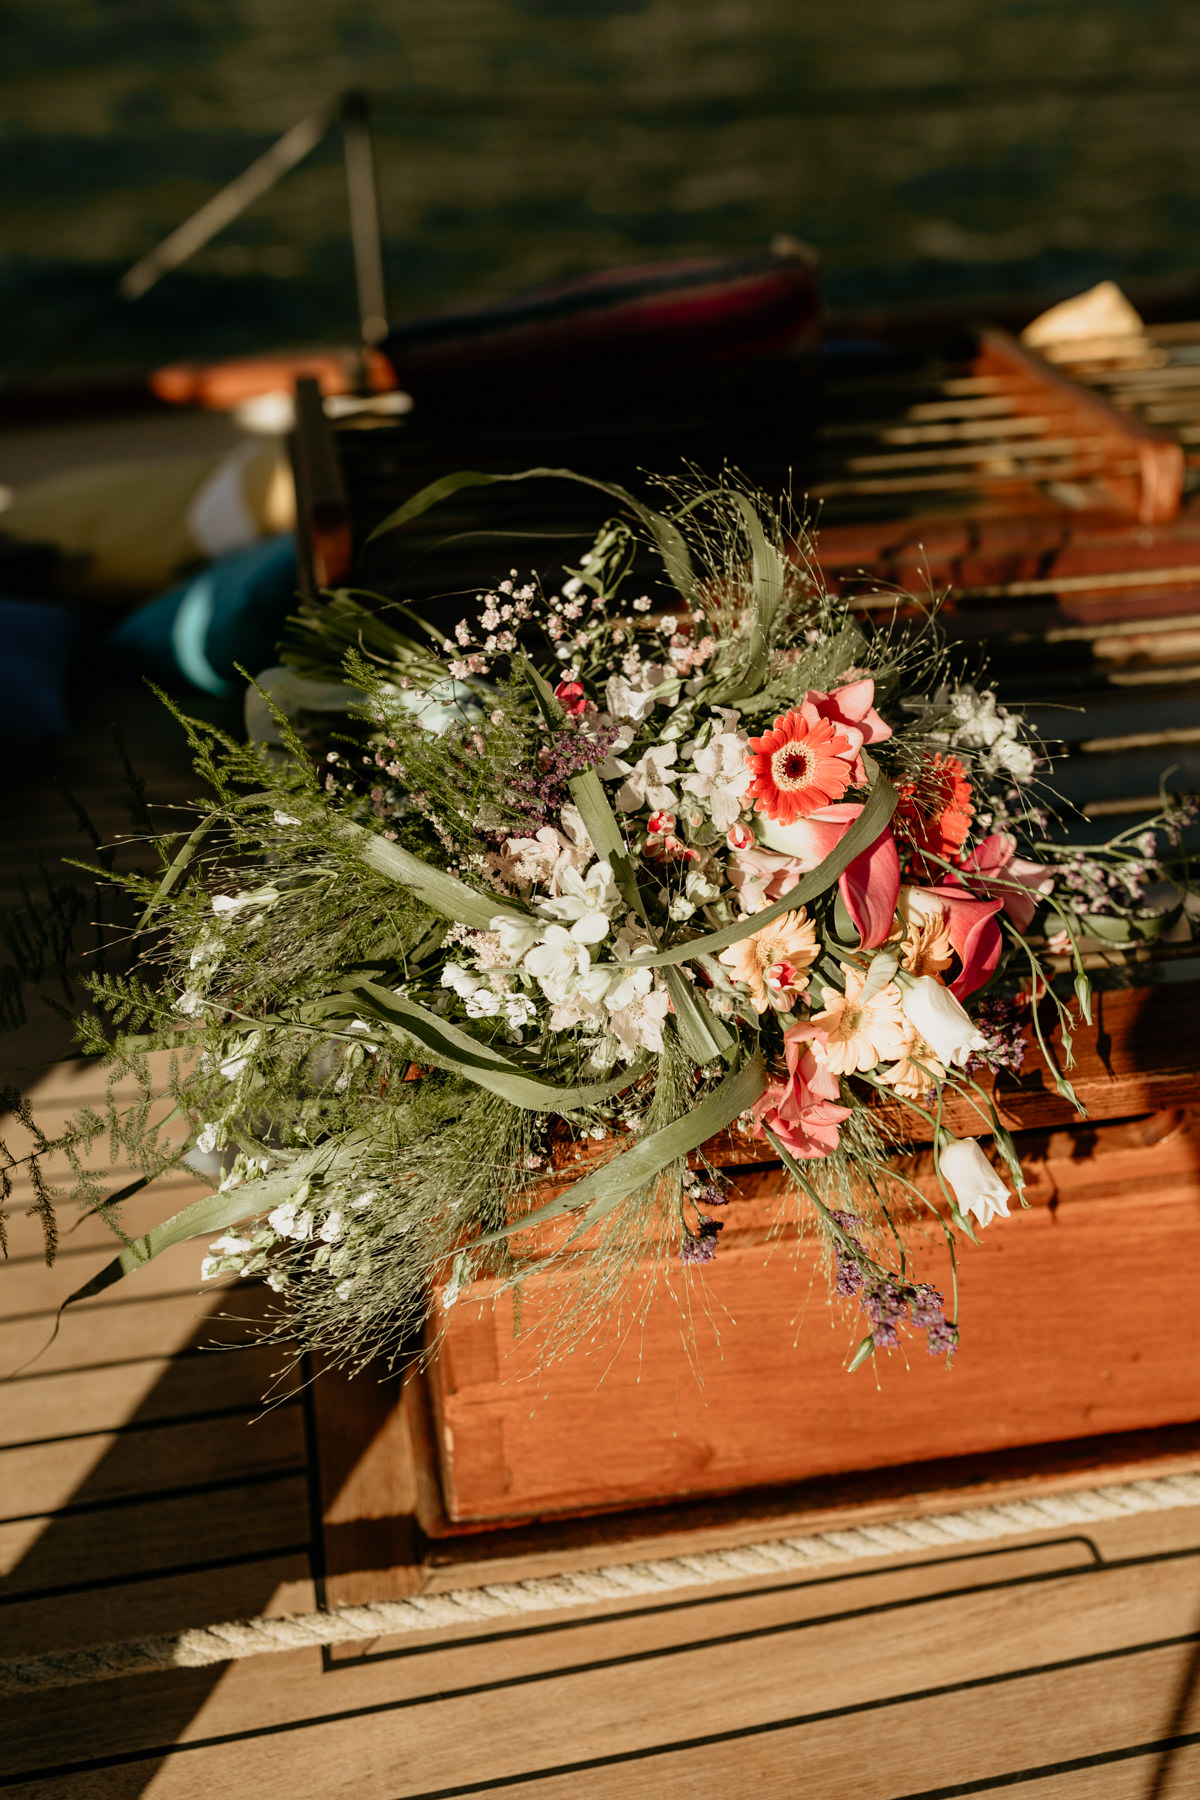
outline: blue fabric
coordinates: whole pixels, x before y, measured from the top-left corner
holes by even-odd
[[[195,687],[218,696],[230,695],[239,684],[235,664],[254,672],[276,660],[276,648],[288,615],[294,610],[297,582],[294,538],[286,533],[217,559],[201,574],[129,615],[112,633],[109,642],[146,672],[169,679],[182,677]]]
[[[13,745],[42,741],[63,735],[68,727],[63,692],[66,672],[76,630],[76,617],[68,608],[43,602],[0,597],[0,744]]]

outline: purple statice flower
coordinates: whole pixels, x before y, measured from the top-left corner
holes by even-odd
[[[964,1072],[969,1075],[984,1067],[995,1072],[1006,1070],[1016,1073],[1020,1071],[1028,1048],[1023,1033],[1023,1009],[1017,1002],[992,996],[979,1002],[975,1022],[987,1041],[983,1051],[972,1053],[964,1067]]]
[[[867,1280],[856,1260],[839,1252],[837,1291],[847,1297],[861,1289],[860,1309],[869,1321],[875,1347],[891,1350],[899,1346],[901,1327],[925,1331],[927,1352],[932,1355],[952,1355],[959,1342],[958,1328],[946,1320],[944,1296],[927,1284],[909,1284],[896,1281],[885,1275],[873,1275]]]
[[[843,1244],[840,1238],[834,1238],[833,1245],[836,1262],[835,1289],[841,1297],[851,1297],[861,1290],[865,1279],[864,1272],[857,1258],[849,1247]],[[836,1224],[851,1237],[857,1238],[857,1228],[861,1222],[858,1216],[848,1211],[834,1211],[831,1215]]]
[[[719,1176],[709,1172],[703,1173],[686,1169],[682,1178],[687,1199],[697,1206],[704,1205],[726,1206],[729,1202],[728,1183]]]
[[[906,1289],[894,1283],[887,1276],[879,1278],[865,1289],[860,1300],[860,1307],[870,1322],[876,1346],[890,1349],[899,1345],[899,1326],[907,1322],[908,1306]]]
[[[509,795],[515,810],[523,814],[529,823],[539,827],[558,817],[567,798],[567,784],[572,777],[604,760],[611,751],[618,734],[617,725],[603,727],[593,732],[569,724],[556,731],[540,756],[536,773],[515,772],[508,778]]]
[[[718,1246],[717,1241],[719,1233],[725,1228],[723,1222],[700,1215],[695,1231],[688,1231],[680,1250],[680,1262],[686,1266],[708,1263],[714,1260]]]

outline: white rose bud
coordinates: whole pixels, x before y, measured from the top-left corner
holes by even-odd
[[[942,1063],[963,1066],[972,1052],[986,1049],[986,1040],[957,1000],[941,982],[931,975],[904,981],[902,988],[903,1010],[908,1020]]]
[[[1008,1190],[974,1138],[951,1141],[940,1153],[941,1171],[953,1190],[961,1211],[972,1213],[983,1228],[996,1216],[1008,1217]]]

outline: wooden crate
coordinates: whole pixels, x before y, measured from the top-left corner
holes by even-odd
[[[572,1278],[569,1270],[525,1285],[520,1335],[514,1335],[513,1298],[479,1282],[453,1305],[439,1352],[405,1383],[325,1376],[314,1389],[328,1577],[338,1598],[545,1569],[622,1549],[735,1541],[806,1523],[877,1517],[1085,1481],[1120,1466],[1168,1467],[1199,1449],[1200,1348],[1188,1324],[1200,1273],[1200,1089],[1196,1071],[1200,982],[1099,994],[1094,1028],[1076,1043],[1075,1083],[1094,1120],[1080,1125],[1040,1068],[996,1082],[995,1099],[1023,1154],[1030,1206],[961,1248],[962,1347],[951,1371],[922,1353],[920,1341],[846,1375],[847,1353],[865,1329],[853,1312],[830,1307],[815,1245],[794,1233],[768,1238],[781,1172],[762,1162],[729,1170],[738,1182],[717,1262],[686,1277],[696,1349],[690,1356],[673,1293],[659,1292],[637,1331],[586,1344],[543,1368],[539,1362]],[[923,1275],[943,1274],[945,1251],[931,1240]],[[965,1110],[953,1128],[972,1129]]]

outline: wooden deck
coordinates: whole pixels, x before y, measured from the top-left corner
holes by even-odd
[[[1181,1800],[1200,1791],[1200,1507],[1030,1534],[989,1547],[875,1560],[825,1575],[736,1582],[668,1602],[640,1602],[322,1652],[314,1649],[43,1692],[6,1704],[0,1743],[0,1789],[24,1800],[332,1800],[435,1800],[480,1793],[545,1800],[707,1799],[934,1800],[1017,1791],[1033,1800]],[[311,1392],[293,1391],[261,1407],[282,1353],[236,1346],[245,1329],[216,1315],[255,1309],[255,1293],[197,1296],[198,1248],[180,1246],[133,1280],[70,1313],[47,1348],[56,1305],[112,1253],[107,1233],[66,1213],[57,1266],[43,1267],[38,1226],[18,1205],[0,1285],[0,1375],[39,1357],[0,1387],[0,1657],[13,1658],[251,1616],[311,1611],[327,1594]],[[174,731],[135,688],[79,696],[80,728],[47,772],[12,771],[3,799],[6,903],[38,863],[86,848],[51,780],[56,772],[86,800],[106,835],[123,827],[108,718],[119,714],[134,760],[152,771],[151,799],[180,801],[193,786]],[[97,1071],[68,1061],[63,1022],[39,1007],[1,1055],[48,1121],[98,1094]],[[330,1598],[370,1597],[370,1579],[331,1570]],[[149,1222],[169,1197],[131,1203],[128,1223]],[[354,1524],[353,1483],[346,1483],[343,1522]]]

